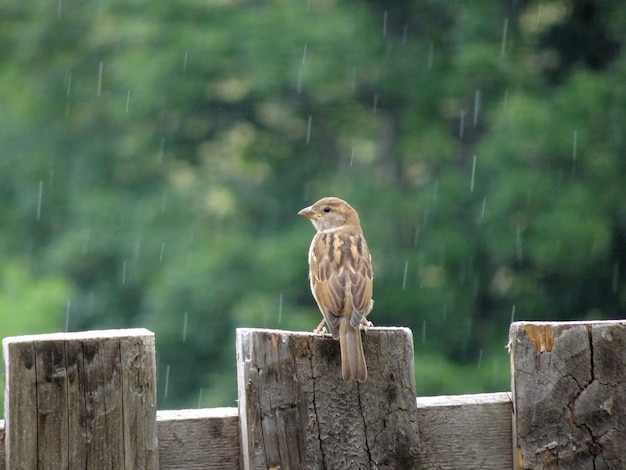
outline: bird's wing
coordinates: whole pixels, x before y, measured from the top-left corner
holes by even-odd
[[[350,315],[350,322],[356,329],[371,307],[372,285],[373,274],[370,254],[362,234],[357,232],[339,230],[331,233],[318,233],[311,248],[311,284],[314,296],[325,318],[331,333],[334,337],[338,336],[340,320],[345,315]]]

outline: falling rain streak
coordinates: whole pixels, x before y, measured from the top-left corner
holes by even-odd
[[[36,213],[36,217],[37,221],[39,221],[41,216],[42,203],[43,189],[43,180],[39,181],[38,197]]]
[[[474,108],[473,123],[473,127],[477,127],[478,117],[479,113],[481,104],[481,94],[480,90],[476,90],[474,100]]]
[[[511,314],[510,323],[513,323],[515,320],[515,314],[516,306],[514,305],[513,304]]]
[[[166,400],[168,395],[169,381],[170,370],[170,366],[169,363],[166,367],[166,372],[164,390],[164,401]]]
[[[71,302],[72,301],[68,300],[66,306],[65,325],[65,332],[68,332],[69,328],[69,324],[70,310]]]
[[[297,93],[300,94],[302,90],[303,72],[303,68],[306,58],[308,44],[305,44],[304,47],[302,57],[301,66],[299,67],[298,74],[297,89]]]
[[[187,67],[188,59],[188,51],[186,50],[184,55],[183,66],[183,71],[186,71]]]
[[[127,115],[129,113],[130,95],[131,93],[130,88],[127,93],[126,110]]]
[[[459,139],[462,140],[464,135],[465,119],[465,112],[463,109],[460,113],[459,134]]]
[[[506,45],[508,29],[508,18],[505,18],[504,21],[501,46],[500,57],[504,57],[506,50]]]
[[[165,242],[163,242],[161,247],[159,259],[159,264],[161,264],[163,259],[164,250],[165,244]]]
[[[470,192],[472,192],[473,194],[474,188],[475,178],[476,162],[477,158],[476,155],[474,155],[472,165],[471,177],[470,186]]]
[[[104,62],[100,60],[99,66],[98,79],[97,91],[97,95],[98,99],[101,95],[102,85],[103,72]]]
[[[307,126],[306,139],[306,143],[309,144],[310,140],[311,131],[312,121],[312,115],[309,115],[308,118]]]
[[[422,343],[425,343],[426,341],[426,320],[423,320],[422,325]]]
[[[480,349],[479,355],[477,368],[479,369],[481,368],[483,353],[483,349]]]
[[[281,324],[282,319],[283,301],[283,294],[281,293],[279,297],[278,317],[278,323]]]
[[[404,271],[403,278],[402,289],[405,290],[407,277],[408,267],[408,260],[406,260],[404,266]]]
[[[387,19],[388,15],[387,11],[384,11],[383,18],[383,29],[382,34],[384,39],[386,37],[387,29]]]
[[[485,211],[486,203],[486,198],[483,198],[481,210],[480,221],[481,224],[484,220]]]
[[[126,261],[124,260],[122,264],[122,284],[123,286],[126,282]]]
[[[619,274],[620,266],[619,262],[614,262],[613,266],[612,287],[612,292],[616,294],[618,292],[619,282]]]
[[[572,159],[575,161],[577,157],[577,130],[574,130],[573,135],[573,142]]]
[[[185,343],[186,341],[187,334],[188,318],[188,313],[189,312],[185,311],[183,320],[182,337],[182,342]]]

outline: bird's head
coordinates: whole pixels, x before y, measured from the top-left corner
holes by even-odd
[[[336,197],[324,197],[312,205],[299,211],[298,214],[311,220],[318,232],[331,232],[340,228],[350,226],[354,226],[360,229],[360,222],[356,210],[345,201]]]

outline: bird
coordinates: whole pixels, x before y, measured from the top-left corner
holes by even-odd
[[[300,210],[298,214],[309,219],[317,231],[311,243],[308,255],[310,287],[314,298],[323,316],[323,320],[315,331],[323,334],[325,322],[334,339],[338,339],[340,344],[342,375],[344,381],[364,382],[367,378],[367,370],[360,329],[372,325],[366,319],[373,306],[373,269],[371,255],[361,228],[359,216],[356,210],[345,201],[337,197],[324,197],[310,206]]]

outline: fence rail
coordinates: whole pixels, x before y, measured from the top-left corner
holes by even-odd
[[[343,383],[338,372],[337,343],[331,339],[310,334],[270,330],[237,330],[239,408],[155,410],[154,337],[148,330],[118,330],[8,338],[3,340],[5,375],[5,420],[0,423],[0,469],[116,468],[138,469],[341,468],[370,468],[371,463],[380,468],[466,469],[557,469],[626,468],[626,369],[626,322],[512,323],[510,330],[512,392],[485,394],[415,398],[412,380],[412,339],[409,329],[369,329],[364,343],[370,376],[365,384]]]

